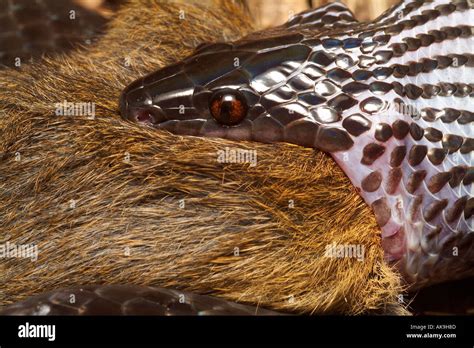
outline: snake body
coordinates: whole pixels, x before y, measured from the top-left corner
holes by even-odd
[[[256,307],[240,304],[209,296],[196,294],[188,292],[154,287],[131,285],[89,285],[80,287],[66,288],[44,293],[0,309],[0,315],[88,315],[158,315],[162,316],[179,315],[197,315],[201,316],[212,315],[280,315],[280,313]]]
[[[266,142],[286,142],[330,153],[373,210],[381,231],[382,244],[387,260],[397,265],[407,281],[415,287],[474,274],[473,164],[474,140],[474,72],[473,37],[474,7],[468,0],[442,1],[402,1],[373,22],[359,23],[342,3],[334,3],[298,14],[281,26],[254,33],[235,42],[200,45],[190,57],[134,81],[121,93],[120,106],[122,118],[178,134]]]

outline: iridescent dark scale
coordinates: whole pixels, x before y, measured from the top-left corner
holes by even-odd
[[[448,200],[444,199],[442,200],[437,200],[427,205],[423,212],[424,218],[428,222],[432,220],[447,206],[448,202]]]
[[[453,175],[449,172],[441,172],[431,177],[429,181],[427,186],[430,192],[434,194],[435,193],[439,192],[449,181]]]
[[[467,200],[466,196],[459,198],[447,212],[446,214],[446,218],[449,223],[451,223],[459,219],[465,208]]]
[[[442,140],[443,134],[442,132],[435,128],[429,127],[425,129],[425,138],[429,140],[431,142],[437,142]]]
[[[474,151],[474,139],[472,138],[465,138],[463,143],[461,146],[460,150],[459,150],[461,154],[467,154]]]
[[[363,190],[369,192],[373,192],[377,190],[379,188],[382,181],[382,176],[380,172],[376,171],[371,173],[362,181],[361,186]]]
[[[392,151],[390,159],[390,166],[392,167],[396,167],[400,166],[406,155],[407,149],[406,151],[406,146],[402,145],[403,146],[396,146]]]
[[[422,162],[426,155],[428,150],[426,146],[424,145],[414,145],[410,150],[408,156],[408,163],[412,166],[416,166],[420,164]]]
[[[386,185],[385,189],[388,194],[395,194],[396,191],[402,179],[403,175],[401,168],[397,167],[393,168],[389,171],[386,183]]]
[[[380,141],[382,142],[386,142],[393,134],[392,129],[389,124],[383,123],[378,123],[375,129],[375,138]]]
[[[424,129],[417,124],[413,122],[412,122],[409,127],[410,127],[410,134],[414,140],[418,141],[422,139],[424,134]]]
[[[381,145],[375,143],[371,143],[371,144],[366,145],[363,150],[363,158],[361,159],[361,163],[366,165],[370,165],[374,163],[374,161],[378,159],[385,151],[385,147]]]
[[[419,170],[414,172],[409,176],[408,181],[406,185],[407,191],[412,194],[414,194],[421,184],[426,176],[426,171],[424,170]]]
[[[462,166],[454,166],[450,171],[452,175],[450,180],[449,183],[452,188],[459,186],[463,179],[467,171],[466,167]]]
[[[391,216],[391,210],[385,198],[380,198],[372,203],[372,208],[374,211],[377,222],[381,227],[385,226],[389,220]]]
[[[343,123],[342,124],[345,129],[352,135],[354,136],[358,136],[369,130],[371,126],[371,121],[362,115],[360,114],[354,114],[344,119]]]
[[[446,156],[446,152],[444,149],[440,148],[430,148],[427,155],[428,159],[430,160],[432,164],[437,165],[441,164],[445,158]]]

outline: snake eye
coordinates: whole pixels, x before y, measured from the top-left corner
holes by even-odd
[[[248,109],[247,101],[243,95],[239,91],[231,89],[224,89],[216,92],[211,96],[209,106],[211,114],[218,123],[229,126],[237,125],[239,123],[246,117]]]

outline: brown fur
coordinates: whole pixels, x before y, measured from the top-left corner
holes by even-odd
[[[117,113],[117,101],[121,89],[134,78],[187,55],[196,42],[234,39],[251,30],[250,20],[239,6],[224,2],[211,10],[196,6],[165,4],[145,0],[133,1],[118,13],[105,37],[94,47],[28,67],[20,72],[6,71],[0,77],[0,243],[37,244],[39,249],[38,262],[22,259],[4,259],[0,264],[0,304],[12,303],[33,294],[71,285],[97,283],[120,283],[143,284],[184,289],[275,309],[303,313],[388,313],[407,314],[396,298],[403,290],[397,273],[383,262],[379,231],[372,213],[342,172],[327,154],[286,144],[271,145],[176,136],[124,122]],[[324,258],[325,246],[333,242],[344,244],[363,244],[366,249],[365,261]],[[54,104],[63,101],[97,103],[95,120],[80,116],[54,116]],[[227,147],[257,150],[258,165],[218,163],[216,152]],[[186,20],[179,20],[179,9],[185,10]],[[130,58],[131,66],[124,66],[125,57]],[[76,201],[76,208],[70,208],[71,199]],[[180,209],[180,199],[184,199],[185,207]],[[20,161],[14,160],[17,152],[21,154]],[[294,208],[289,207],[289,200],[294,200]]]

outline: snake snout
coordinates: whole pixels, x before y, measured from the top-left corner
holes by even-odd
[[[140,123],[152,126],[159,124],[167,120],[165,115],[161,108],[157,106],[151,105],[150,106],[136,107],[131,108],[125,112],[127,119],[133,122]]]

